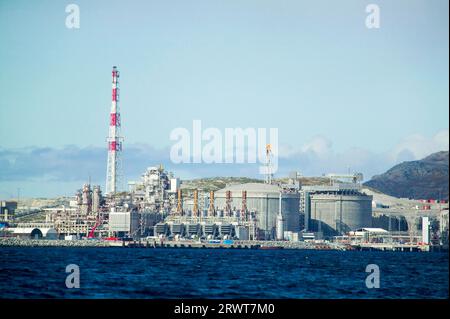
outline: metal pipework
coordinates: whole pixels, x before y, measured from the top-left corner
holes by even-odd
[[[177,214],[181,216],[183,215],[182,198],[182,190],[180,189],[178,189],[177,194]]]
[[[194,201],[193,212],[193,216],[198,217],[198,190],[194,190]]]
[[[241,217],[245,222],[248,218],[247,211],[247,191],[243,190],[242,193],[242,200],[241,213]]]
[[[215,202],[214,197],[214,191],[210,191],[209,204],[208,216],[210,216],[210,217],[215,215],[214,200]]]
[[[231,217],[231,204],[232,198],[231,191],[227,190],[229,191],[226,191],[226,202],[225,215],[229,217],[230,215]]]

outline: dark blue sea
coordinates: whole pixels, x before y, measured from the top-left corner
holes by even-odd
[[[383,252],[288,250],[172,249],[80,248],[0,248],[0,298],[334,298],[449,298],[449,263],[448,253]],[[77,264],[80,270],[80,288],[68,289],[65,285],[67,264]],[[380,288],[367,289],[365,282],[368,275],[365,271],[368,264],[377,264],[380,271]]]

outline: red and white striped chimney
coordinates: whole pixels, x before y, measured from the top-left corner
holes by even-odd
[[[106,194],[112,194],[117,192],[118,180],[120,175],[121,161],[120,154],[122,150],[122,138],[120,135],[121,122],[119,108],[119,91],[118,84],[119,72],[116,66],[114,66],[112,72],[112,100],[110,116],[109,135],[107,140],[108,144],[108,156],[107,169],[106,190]]]

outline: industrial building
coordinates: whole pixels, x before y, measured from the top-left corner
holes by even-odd
[[[71,203],[71,207],[64,207],[66,206],[44,209],[46,212],[46,223],[52,223],[59,234],[68,235],[87,236],[94,227],[97,228],[102,224],[107,223],[107,210],[104,208],[105,202],[101,192],[100,186],[96,185],[92,188],[90,184],[84,184],[83,187],[76,192],[75,199]]]
[[[17,208],[17,202],[15,201],[0,201],[0,221],[4,222],[8,222],[14,220],[15,212]]]
[[[109,212],[109,231],[114,233],[117,237],[123,237],[129,234],[134,234],[139,228],[139,214],[135,211],[128,211],[124,212]]]
[[[169,238],[210,239],[234,239],[247,240],[252,239],[249,233],[249,229],[248,224],[242,222],[233,217],[227,218],[228,217],[222,218],[218,217],[214,218],[208,218],[204,221],[194,217],[183,217],[175,219],[168,219],[155,225],[154,228],[154,232],[155,236]]]
[[[271,156],[272,157],[271,145],[266,145],[267,165],[266,184],[255,183],[231,186],[219,191],[200,195],[203,199],[199,200],[199,193],[196,189],[188,196],[183,197],[180,181],[162,167],[148,167],[138,182],[129,182],[129,193],[120,193],[121,163],[122,143],[123,139],[120,135],[121,123],[119,105],[119,72],[116,66],[112,68],[112,101],[109,119],[108,152],[106,188],[106,196],[102,196],[100,186],[95,186],[92,191],[90,184],[86,184],[77,194],[75,200],[70,208],[53,208],[47,215],[47,221],[53,223],[59,234],[93,237],[116,236],[121,237],[125,236],[140,237],[148,235],[208,238],[274,239],[284,240],[285,233],[298,233],[300,229],[299,216],[299,194],[297,189],[272,184]]]
[[[305,231],[317,232],[318,236],[330,237],[344,234],[361,228],[372,227],[372,196],[368,195],[361,191],[361,186],[358,181],[363,178],[358,175],[340,175],[330,174],[330,185],[314,186],[302,186],[301,193],[300,210],[305,219],[304,223]],[[335,179],[352,178],[352,182],[346,183]]]
[[[363,228],[357,229],[348,233],[350,239],[354,241],[369,242],[392,242],[392,238],[391,233],[381,228],[373,228],[365,227]]]
[[[146,171],[142,174],[141,181],[137,182],[129,182],[129,190],[132,196],[133,204],[136,206],[138,210],[145,210],[167,214],[171,212],[175,206],[176,195],[178,190],[180,187],[180,179],[173,176],[173,173],[166,171],[161,164],[159,167],[148,167]]]
[[[215,192],[215,204],[218,211],[226,211],[228,206],[235,216],[242,209],[243,191],[246,196],[246,209],[255,214],[256,226],[258,229],[258,238],[267,240],[272,239],[276,239],[277,220],[280,210],[280,200],[281,202],[281,212],[283,229],[281,233],[285,231],[299,232],[300,228],[299,202],[300,196],[297,190],[291,189],[284,189],[281,185],[262,183],[248,183],[229,186],[221,190]]]
[[[442,210],[440,214],[440,230],[441,244],[447,245],[448,247],[449,239],[449,212],[448,208],[443,210]]]
[[[209,192],[208,196],[202,195],[203,200],[199,202],[199,190],[194,190],[184,199],[182,189],[178,189],[176,201],[176,205],[172,211],[172,213],[154,227],[154,235],[160,237],[174,238],[209,239],[228,239],[233,238],[245,240],[253,239],[257,239],[257,230],[255,220],[255,213],[247,210],[246,203],[246,196],[244,190],[239,211],[232,209],[230,204],[221,210],[216,208],[214,191]],[[227,203],[230,203],[230,192],[227,191]]]
[[[164,221],[155,225],[154,232],[155,236],[173,238],[177,237],[213,239],[226,239],[231,238],[245,240],[259,239],[264,240],[285,240],[285,233],[298,233],[300,229],[299,214],[299,193],[297,188],[291,188],[280,185],[265,183],[249,183],[229,186],[215,192],[203,193],[194,190],[187,198],[183,198],[183,193],[181,189],[177,190],[176,208]]]
[[[112,72],[112,98],[109,116],[108,152],[105,196],[98,185],[91,187],[90,183],[85,184],[77,193],[70,207],[61,207],[48,209],[46,219],[55,229],[58,236],[95,237],[131,237],[136,238],[150,236],[169,238],[223,239],[234,238],[245,240],[299,240],[301,234],[316,234],[327,237],[344,234],[357,229],[372,226],[372,197],[362,192],[359,182],[363,179],[361,174],[344,175],[330,174],[330,186],[300,186],[299,173],[290,174],[288,184],[276,184],[273,179],[272,160],[272,148],[270,144],[266,144],[265,182],[231,185],[214,192],[201,192],[194,190],[183,194],[180,179],[175,177],[173,173],[166,171],[162,165],[148,167],[142,175],[139,181],[129,183],[129,192],[120,192],[122,143],[119,101],[119,70],[114,66]],[[10,203],[2,202],[1,216],[5,221],[13,216],[15,207]],[[342,179],[351,179],[349,183],[342,182]],[[303,216],[302,223],[299,216]]]
[[[48,239],[53,240],[58,239],[58,232],[53,228],[51,224],[43,223],[19,223],[16,227],[8,229],[8,237],[15,237],[23,239]]]

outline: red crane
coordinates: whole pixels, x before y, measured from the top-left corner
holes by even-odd
[[[98,218],[96,223],[90,231],[88,235],[88,238],[94,238],[94,234],[96,229],[101,223],[101,222],[100,218]]]

